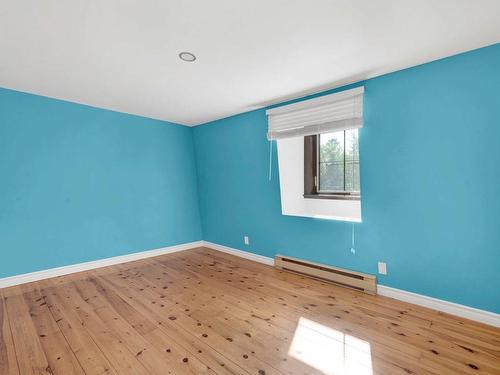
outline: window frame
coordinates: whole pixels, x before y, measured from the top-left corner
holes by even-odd
[[[361,194],[356,192],[340,191],[322,191],[318,189],[320,185],[319,164],[320,134],[316,135],[304,136],[304,191],[303,198],[322,199],[351,200],[360,200]],[[345,152],[344,154],[344,176],[345,174]],[[344,132],[344,147],[345,145],[345,130]],[[345,176],[344,178],[344,185],[345,183]]]

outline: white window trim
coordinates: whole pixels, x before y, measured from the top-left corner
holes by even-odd
[[[291,138],[277,140],[278,159],[280,178],[280,183],[282,214],[285,215],[354,222],[358,223],[362,221],[361,212],[361,200],[355,200],[313,199],[304,198],[304,137],[295,137]]]

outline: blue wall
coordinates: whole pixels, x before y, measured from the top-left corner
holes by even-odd
[[[266,139],[267,122],[264,110],[253,111],[196,127],[194,133],[203,234],[205,240],[268,256],[281,253],[375,274],[377,261],[387,261],[389,275],[378,278],[381,284],[500,313],[500,137],[500,44],[489,47],[365,81],[365,126],[360,132],[362,209],[363,223],[356,225],[356,255],[350,253],[351,224],[347,223],[281,215],[279,184],[278,178],[268,181],[268,143]],[[251,246],[242,245],[244,234],[250,235]],[[278,176],[276,156],[273,165],[273,175]]]
[[[500,313],[500,172],[500,48],[499,44],[373,79],[365,81],[365,126],[360,133],[363,224],[356,224],[356,255],[349,252],[352,223],[282,216],[276,156],[274,152],[273,181],[268,181],[269,144],[266,139],[267,122],[264,110],[253,111],[193,128],[0,89],[0,277],[7,276],[203,239],[268,256],[281,253],[375,274],[377,261],[387,261],[389,275],[378,277],[382,284]],[[250,235],[251,246],[243,245],[243,235]]]
[[[23,273],[198,240],[201,236],[192,131],[187,127],[12,91],[0,89],[0,277]]]

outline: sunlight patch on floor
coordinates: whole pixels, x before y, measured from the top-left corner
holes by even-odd
[[[367,342],[305,318],[300,317],[288,355],[306,364],[327,375],[373,375],[370,344]]]

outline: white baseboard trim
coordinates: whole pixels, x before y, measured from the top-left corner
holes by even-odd
[[[188,243],[129,254],[82,263],[55,268],[8,277],[4,278],[0,278],[0,288],[7,287],[40,280],[69,274],[118,264],[162,255],[204,246],[205,247],[254,261],[274,267],[274,258],[268,257],[206,241],[197,241]],[[500,314],[494,313],[422,295],[382,285],[378,285],[378,294],[384,296],[443,312],[497,327],[500,327]]]
[[[176,252],[203,246],[203,241],[195,241],[197,242],[192,242],[145,251],[87,262],[59,267],[50,269],[23,274],[2,278],[0,278],[0,288],[3,288],[40,280],[89,270],[118,264],[137,260]]]
[[[204,246],[208,248],[226,253],[261,263],[272,266],[274,266],[274,259],[269,257],[264,256],[249,252],[240,250],[222,245],[206,241],[202,241]]]
[[[378,294],[384,296],[425,307],[446,313],[468,319],[483,323],[497,327],[500,327],[500,314],[478,309],[463,305],[450,302],[443,300],[398,289],[382,285],[378,285]]]
[[[425,307],[475,321],[497,327],[500,327],[500,314],[495,313],[466,306],[418,294],[382,285],[378,285],[378,294],[384,296],[396,299],[402,301]],[[203,241],[203,246],[240,257],[268,265],[274,266],[274,259],[272,258],[240,250],[206,241]]]

